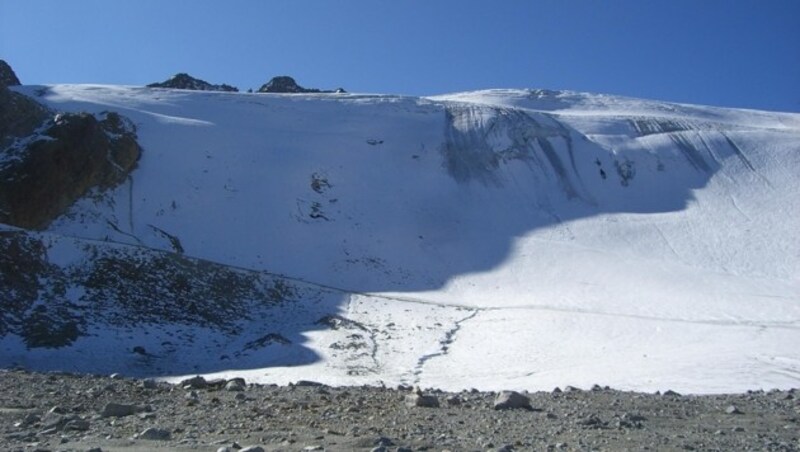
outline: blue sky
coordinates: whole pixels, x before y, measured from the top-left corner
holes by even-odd
[[[229,83],[243,90],[258,87],[275,75],[292,75],[303,86],[329,89],[341,86],[350,91],[422,95],[488,88],[538,88],[578,90],[701,104],[800,112],[800,0],[531,0],[525,1],[419,0],[239,0],[217,1],[191,0],[0,0],[0,57],[10,63],[25,84],[88,83],[141,85],[163,80],[180,71],[214,83]]]

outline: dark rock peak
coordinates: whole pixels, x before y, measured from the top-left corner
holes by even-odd
[[[0,86],[15,86],[21,84],[19,80],[11,67],[8,63],[3,60],[0,60]]]
[[[289,76],[278,76],[272,78],[269,82],[263,85],[258,91],[264,93],[296,93],[319,92],[319,90],[316,90],[304,88],[297,84],[293,78]]]
[[[215,91],[238,92],[238,89],[232,86],[226,84],[214,85],[202,80],[192,77],[186,73],[178,73],[169,79],[161,83],[153,83],[146,86],[153,88],[165,88],[190,90],[209,91]]]
[[[343,88],[339,88],[334,91],[328,90],[322,90],[311,88],[305,88],[297,84],[293,78],[289,76],[277,76],[272,78],[269,82],[261,86],[258,91],[260,93],[335,93],[347,93]]]

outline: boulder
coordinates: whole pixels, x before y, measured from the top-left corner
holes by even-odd
[[[208,385],[207,381],[201,376],[194,376],[196,377],[189,378],[181,381],[178,385],[185,389],[202,389],[207,387]]]
[[[246,385],[244,379],[240,378],[237,378],[229,380],[224,387],[226,391],[235,392],[240,392],[245,390]]]
[[[411,407],[416,407],[437,408],[440,406],[438,398],[432,395],[424,395],[420,388],[416,388],[411,394],[405,396],[405,402],[406,406]]]
[[[154,440],[163,441],[171,439],[171,432],[167,430],[159,428],[151,427],[146,429],[137,436],[138,439],[149,440]]]
[[[115,403],[112,402],[105,405],[103,409],[100,414],[103,417],[123,417],[132,415],[138,412],[139,410],[137,406],[129,404],[125,404]]]
[[[519,409],[519,408],[531,410],[530,399],[526,396],[514,391],[502,391],[497,396],[494,403],[494,409],[498,410],[513,409]]]

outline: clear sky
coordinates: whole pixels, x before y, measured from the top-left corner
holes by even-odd
[[[800,112],[800,0],[276,0],[0,0],[0,57],[11,64],[24,84],[89,83],[140,85],[164,80],[181,71],[213,83],[229,83],[242,89],[257,88],[275,75],[292,75],[302,86],[329,89],[341,86],[349,91],[425,95],[488,88],[540,88],[577,90],[700,104]]]

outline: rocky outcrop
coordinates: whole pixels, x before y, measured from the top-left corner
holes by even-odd
[[[48,109],[31,99],[7,88],[9,86],[20,85],[19,81],[11,67],[4,61],[0,59],[0,151],[6,148],[16,139],[30,135],[52,114]],[[0,154],[0,167],[2,164],[2,154]]]
[[[166,81],[159,83],[154,83],[147,85],[147,87],[156,88],[165,88],[191,90],[206,91],[238,92],[238,88],[225,84],[217,85],[211,84],[203,80],[192,77],[185,73],[178,73]]]
[[[0,85],[0,222],[23,228],[34,229],[44,228],[79,198],[83,196],[92,188],[108,189],[125,181],[140,157],[141,149],[136,140],[135,128],[129,121],[116,113],[105,113],[96,116],[84,113],[72,114],[57,114],[28,97]],[[0,60],[0,76],[3,82],[17,78],[9,66]]]
[[[278,76],[272,78],[269,82],[261,86],[258,91],[260,93],[344,93],[346,92],[342,87],[332,91],[330,90],[322,90],[311,88],[305,88],[297,84],[293,78],[289,76]]]
[[[12,91],[4,86],[0,85],[0,151],[6,148],[16,139],[30,135],[48,118],[53,115],[50,111],[33,100],[21,94]]]
[[[0,338],[9,334],[19,336],[29,348],[53,348],[67,346],[93,329],[112,328],[138,328],[144,325],[193,325],[233,335],[240,334],[243,322],[263,314],[276,305],[298,299],[297,289],[285,280],[256,272],[241,271],[210,262],[192,259],[178,254],[96,242],[57,238],[32,231],[0,229]],[[51,262],[47,249],[56,242],[74,258],[67,265]],[[264,338],[280,345],[290,341],[277,334],[267,334]],[[149,351],[140,346],[133,348],[133,353],[145,357],[150,356]],[[68,290],[79,293],[80,297],[69,297]],[[248,343],[244,348],[256,349],[255,345]]]
[[[85,113],[57,115],[42,133],[3,151],[0,161],[0,222],[28,229],[43,229],[92,188],[109,189],[125,181],[140,157],[141,149],[137,142],[133,125],[117,113],[107,113],[98,117]]]
[[[15,86],[21,84],[19,80],[13,70],[8,63],[3,60],[0,60],[0,86],[6,87],[7,86]]]

